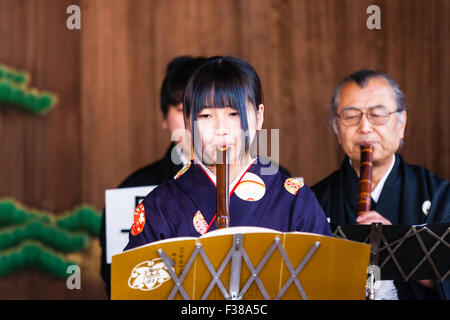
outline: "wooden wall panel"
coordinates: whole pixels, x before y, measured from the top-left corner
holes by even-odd
[[[202,56],[208,57],[214,55],[238,55],[239,23],[236,13],[238,1],[193,0],[193,1],[161,1],[155,1],[154,26],[153,61],[155,73],[152,84],[156,94],[152,110],[157,121],[154,123],[153,142],[157,147],[158,152],[153,153],[153,158],[161,157],[168,147],[169,135],[161,127],[160,101],[159,97],[161,85],[165,74],[167,64],[174,58],[181,55]]]
[[[411,162],[426,166],[447,179],[450,175],[449,160],[449,107],[448,102],[449,95],[448,90],[444,86],[448,88],[450,67],[448,61],[450,40],[448,19],[444,19],[443,14],[450,14],[450,5],[448,1],[438,2],[420,2],[413,6],[404,0],[397,8],[397,16],[401,14],[406,18],[399,23],[394,11],[390,17],[390,21],[395,33],[388,43],[388,53],[389,69],[396,74],[408,100],[409,110],[404,152],[405,158]],[[392,54],[398,57],[395,60],[391,58]]]
[[[0,170],[0,195],[15,197],[31,206],[38,206],[43,209],[61,211],[80,202],[80,159],[79,108],[78,45],[79,33],[71,33],[65,26],[65,9],[68,2],[54,1],[6,1],[0,1],[0,38],[1,36],[0,62],[20,70],[29,71],[31,80],[29,86],[55,92],[59,98],[59,104],[47,116],[36,116],[9,108],[0,108],[1,145]]]
[[[407,96],[409,107],[405,144],[402,153],[407,161],[427,167],[446,179],[450,178],[449,106],[450,60],[450,3],[445,0],[416,0],[376,1],[381,9],[381,30],[368,30],[366,8],[374,2],[367,0],[223,0],[87,0],[71,1],[49,0],[0,0],[0,62],[30,72],[32,86],[54,91],[61,97],[58,106],[45,117],[37,117],[9,109],[0,109],[0,195],[13,197],[27,205],[59,213],[83,202],[101,208],[104,204],[104,189],[115,187],[132,171],[160,158],[166,150],[169,137],[161,127],[159,92],[167,63],[178,55],[236,55],[250,62],[262,78],[266,107],[264,128],[280,129],[280,162],[295,175],[304,176],[307,184],[312,185],[338,167],[344,157],[328,124],[330,98],[335,85],[349,73],[361,68],[372,68],[386,72],[396,80]],[[98,241],[88,251],[74,256],[83,267],[85,284],[81,292],[69,292],[62,284],[36,272],[29,272],[24,276],[12,275],[0,280],[0,297],[21,298],[51,297],[74,298],[105,298],[98,272],[99,258]],[[65,25],[66,6],[79,3],[82,14],[82,31],[68,31]],[[39,288],[50,293],[46,296],[40,295]],[[14,286],[21,289],[12,293]]]
[[[35,87],[41,90],[50,90],[58,95],[59,101],[56,107],[44,116],[37,116],[10,108],[0,107],[0,197],[11,197],[28,207],[60,214],[82,203],[81,190],[81,159],[79,99],[79,32],[69,31],[66,27],[66,9],[69,4],[76,4],[77,1],[48,0],[44,1],[27,1],[1,0],[0,5],[0,62],[19,70],[28,71],[30,75],[30,87]],[[64,280],[57,280],[36,271],[19,272],[0,279],[0,299],[37,299],[54,298],[59,299],[73,295],[80,297],[95,296],[95,288],[85,282],[85,291],[75,293],[68,291]],[[78,259],[83,269],[89,270],[82,260]]]
[[[114,188],[134,169],[145,164],[156,149],[151,142],[155,115],[152,111],[155,92],[152,85],[154,73],[152,61],[152,3],[148,1],[83,1],[82,6],[84,22],[83,27],[81,62],[81,130],[83,150],[82,158],[83,200],[103,207],[105,189]]]

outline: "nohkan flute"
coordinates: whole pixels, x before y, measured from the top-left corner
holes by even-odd
[[[372,179],[373,157],[373,145],[367,144],[360,146],[361,150],[360,167],[360,175],[358,197],[358,216],[370,210],[371,202],[371,191]]]
[[[218,147],[216,150],[216,176],[217,180],[216,185],[217,210],[216,213],[217,219],[216,221],[217,229],[227,228],[230,226],[229,203],[229,147]]]

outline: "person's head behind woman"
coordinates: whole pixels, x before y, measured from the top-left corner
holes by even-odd
[[[263,121],[263,95],[259,77],[251,65],[241,59],[229,56],[225,57],[216,56],[208,59],[191,77],[186,87],[184,95],[184,118],[186,127],[191,133],[197,158],[201,159],[204,164],[215,164],[215,151],[218,146],[230,146],[230,163],[234,164],[242,160],[246,161],[249,154],[249,147],[255,136],[257,130],[261,129]]]

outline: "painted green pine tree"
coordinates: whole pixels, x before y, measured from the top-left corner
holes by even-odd
[[[12,199],[4,198],[0,200],[0,277],[25,269],[38,269],[58,278],[68,277],[67,268],[75,263],[64,258],[64,254],[81,251],[89,246],[90,236],[96,237],[100,234],[101,214],[89,206],[85,205],[76,208],[70,212],[60,215],[29,209]],[[21,72],[7,66],[0,64],[0,107],[14,107],[27,112],[43,115],[49,112],[57,102],[56,94],[27,87],[30,79],[28,72]]]
[[[0,277],[24,269],[39,269],[55,277],[62,278],[67,277],[67,267],[76,263],[64,259],[64,254],[80,251],[89,246],[90,235],[96,237],[100,234],[101,214],[89,206],[80,206],[71,211],[61,215],[29,209],[23,206],[14,200],[5,198],[0,200]]]
[[[21,72],[6,66],[0,63],[0,107],[10,106],[35,114],[45,114],[51,110],[57,103],[57,98],[55,94],[47,91],[40,91],[35,88],[29,88],[29,74],[25,72]]]

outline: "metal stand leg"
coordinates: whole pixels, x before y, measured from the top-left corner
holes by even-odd
[[[375,300],[375,276],[374,271],[375,270],[371,269],[368,281],[368,300]]]
[[[239,295],[240,285],[241,264],[242,258],[241,249],[243,238],[243,234],[234,234],[231,265],[230,284],[229,289],[230,287],[230,300],[239,300],[243,298]]]

